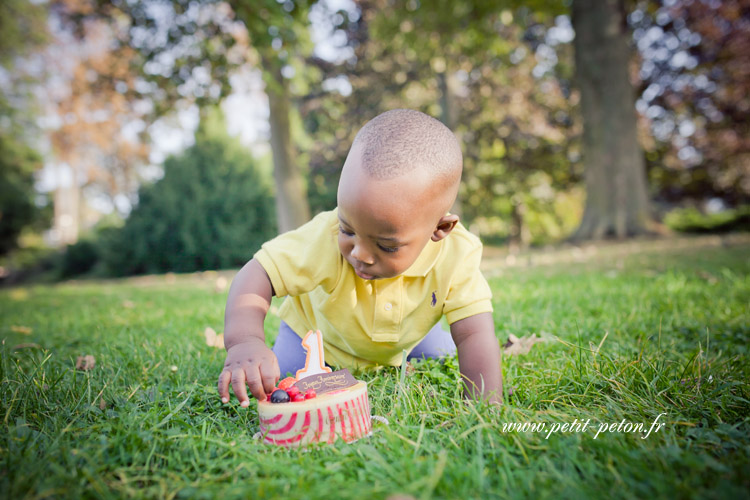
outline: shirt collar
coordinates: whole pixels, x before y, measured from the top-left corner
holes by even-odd
[[[436,242],[429,240],[427,244],[416,260],[407,270],[402,273],[403,276],[414,277],[423,277],[427,275],[433,267],[438,259],[442,249],[442,244],[443,240]]]

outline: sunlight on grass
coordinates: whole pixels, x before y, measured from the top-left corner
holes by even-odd
[[[632,255],[619,261],[503,270],[492,280],[498,340],[535,333],[548,339],[524,355],[504,358],[506,404],[500,409],[464,402],[456,359],[421,362],[405,378],[397,367],[357,376],[369,382],[372,413],[387,417],[390,425],[375,422],[373,436],[355,443],[290,450],[268,447],[251,439],[259,427],[254,406],[222,405],[214,387],[225,352],[205,344],[205,327],[221,333],[225,295],[200,280],[87,282],[0,290],[1,388],[0,489],[9,497],[191,497],[382,498],[398,493],[420,498],[574,497],[662,497],[746,496],[750,463],[750,371],[748,364],[750,273],[747,247]],[[74,370],[77,356],[94,355],[97,367],[90,371]],[[268,342],[274,339],[279,317],[268,315]],[[511,423],[538,425],[535,429],[511,430]],[[665,424],[644,437],[655,421]]]

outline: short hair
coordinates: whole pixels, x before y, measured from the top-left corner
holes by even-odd
[[[397,177],[420,167],[429,169],[434,176],[449,179],[459,177],[462,169],[462,155],[459,143],[455,135],[440,121],[416,110],[406,109],[395,109],[380,114],[365,124],[355,138],[353,146],[361,146],[361,163],[366,172],[374,178],[387,179]]]

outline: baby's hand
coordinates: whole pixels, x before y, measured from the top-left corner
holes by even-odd
[[[277,359],[272,350],[268,348],[262,340],[253,338],[245,342],[234,345],[227,350],[227,355],[224,367],[218,379],[218,391],[223,403],[229,402],[229,384],[231,380],[233,391],[243,407],[247,407],[249,403],[247,392],[247,386],[255,398],[262,401],[266,399],[266,395],[273,390],[280,377],[280,371]]]

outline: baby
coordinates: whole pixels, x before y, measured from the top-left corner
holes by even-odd
[[[281,375],[293,374],[306,363],[301,338],[310,329],[323,331],[325,360],[335,367],[352,369],[401,364],[404,349],[413,358],[457,355],[467,395],[499,403],[503,400],[499,345],[494,333],[490,288],[479,270],[482,248],[480,241],[459,223],[459,216],[448,213],[457,196],[462,169],[462,151],[453,133],[439,121],[414,110],[396,109],[377,116],[358,132],[345,162],[337,191],[337,209],[317,215],[313,220],[264,244],[232,281],[225,311],[226,362],[217,382],[222,402],[229,402],[229,384],[242,406],[249,406],[248,391],[260,401],[273,390]],[[273,295],[287,297],[279,311],[282,321],[273,351],[265,345],[264,322]],[[450,325],[450,335],[438,324],[443,314]]]

